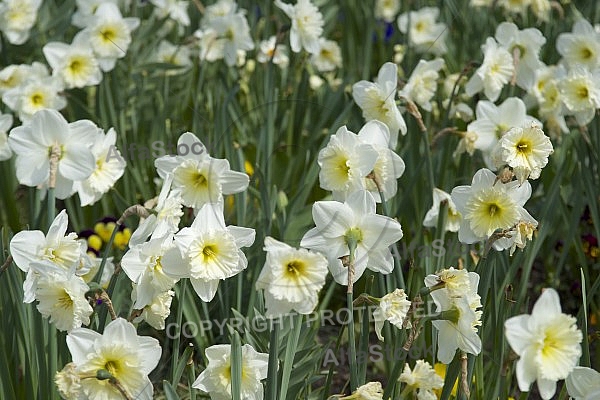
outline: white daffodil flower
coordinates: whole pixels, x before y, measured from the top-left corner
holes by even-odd
[[[444,59],[439,58],[430,61],[420,60],[411,75],[406,84],[398,93],[398,97],[403,97],[417,104],[427,111],[432,112],[432,107],[431,100],[435,94],[437,89],[437,81],[439,77],[439,71],[444,65]]]
[[[481,324],[482,305],[477,290],[480,276],[474,272],[468,272],[468,279],[462,274],[452,271],[443,271],[437,275],[428,275],[425,279],[426,286],[430,288],[442,282],[449,282],[444,287],[431,291],[431,296],[436,305],[436,311],[450,315],[448,319],[441,319],[432,321],[433,326],[438,330],[438,350],[437,357],[443,364],[450,364],[458,348],[467,353],[476,355],[480,353],[482,348],[481,340],[477,332],[478,328]]]
[[[256,283],[257,290],[264,290],[266,313],[267,317],[277,316],[289,313],[294,310],[301,314],[308,314],[312,312],[318,303],[318,294],[324,285],[328,270],[327,266],[328,262],[326,258],[319,253],[309,251],[301,248],[297,249],[270,237],[266,237],[264,243],[267,254],[265,263]]]
[[[82,398],[81,382],[81,378],[79,374],[76,370],[75,364],[71,362],[65,365],[65,367],[60,371],[56,372],[54,379],[58,391],[64,400],[78,400]]]
[[[358,191],[350,195],[344,203],[333,201],[319,201],[313,204],[312,213],[316,227],[308,231],[301,240],[301,246],[307,248],[319,251],[327,256],[329,263],[329,267],[335,281],[342,285],[348,285],[348,268],[343,265],[341,258],[349,255],[348,239],[356,241],[356,248],[354,256],[354,267],[355,271],[353,283],[359,279],[367,268],[383,274],[389,274],[393,269],[394,265],[389,246],[401,239],[403,234],[399,221],[376,214],[375,199],[368,191]]]
[[[591,23],[584,18],[579,18],[573,27],[572,32],[559,34],[556,40],[556,49],[570,67],[583,67],[591,71],[600,67],[600,33],[595,30]]]
[[[195,33],[195,36],[200,39],[200,45],[201,49],[200,58],[209,61],[214,61],[223,58],[228,66],[235,66],[240,52],[245,56],[245,52],[254,48],[254,43],[250,35],[250,29],[245,14],[241,11],[234,14],[229,14],[222,16],[216,17],[210,20],[209,27]]]
[[[37,309],[46,318],[50,317],[50,322],[55,324],[57,330],[68,331],[90,323],[90,316],[93,310],[85,296],[89,288],[81,277],[74,275],[74,268],[67,270],[49,261],[45,261],[29,263],[31,270],[38,274],[35,292],[35,298],[38,302]]]
[[[568,394],[575,400],[594,400],[600,398],[600,373],[590,368],[584,367],[575,367],[566,379],[566,383]]]
[[[183,212],[183,200],[177,190],[173,191],[171,189],[173,178],[173,174],[167,174],[162,187],[155,206],[152,210],[157,214],[152,214],[141,222],[138,227],[131,236],[129,241],[130,247],[145,242],[149,236],[162,237],[167,234],[175,234],[179,229],[179,225]]]
[[[324,20],[322,15],[318,8],[308,0],[300,0],[294,5],[284,3],[280,0],[275,0],[274,4],[283,11],[291,19],[292,23],[290,34],[290,47],[293,52],[298,53],[303,48],[309,53],[314,54],[318,53],[320,48],[319,40],[323,31]]]
[[[376,0],[375,5],[375,18],[380,19],[388,23],[392,23],[400,10],[400,0]]]
[[[574,115],[578,124],[584,126],[591,122],[595,115],[597,109],[600,108],[600,77],[600,68],[591,72],[583,67],[577,67],[570,70],[568,76],[560,82],[559,86],[563,101],[570,114]]]
[[[71,45],[65,43],[55,42],[48,42],[42,49],[45,57],[53,71],[53,76],[58,77],[63,81],[66,88],[82,88],[88,86],[93,86],[99,84],[102,79],[102,72],[96,59],[84,35],[80,34],[75,36]]]
[[[160,294],[170,290],[178,280],[167,275],[164,270],[165,254],[168,250],[174,248],[173,237],[170,233],[161,237],[153,235],[148,242],[140,244],[133,245],[122,258],[121,263],[121,267],[131,281],[135,283],[136,301],[133,306],[136,309],[140,309],[152,303],[153,299]]]
[[[235,194],[243,191],[248,187],[249,179],[247,174],[230,170],[229,162],[225,159],[218,159],[210,157],[204,145],[193,133],[187,132],[179,137],[177,147],[180,156],[164,156],[157,159],[155,163],[159,176],[164,179],[168,173],[172,173],[174,177],[173,182],[173,189],[179,191],[186,206],[198,209],[205,204],[223,203],[223,194]]]
[[[397,19],[398,27],[403,34],[408,34],[411,46],[415,48],[417,52],[421,53],[428,52],[438,55],[446,53],[447,49],[445,41],[447,36],[447,27],[445,23],[437,22],[440,11],[437,7],[423,7],[416,11],[412,11],[401,14]],[[410,26],[408,25],[410,20]]]
[[[150,0],[150,2],[156,7],[154,12],[156,16],[160,19],[168,17],[175,21],[182,26],[186,27],[190,25],[190,20],[187,9],[189,4],[189,1],[175,0]]]
[[[524,17],[527,13],[527,9],[531,0],[520,1],[504,0],[497,0],[498,6],[505,10],[505,12],[512,14],[519,14]],[[489,5],[490,6],[492,5],[492,1]]]
[[[0,94],[3,94],[7,91],[22,85],[24,83],[29,80],[34,80],[44,78],[50,76],[47,67],[43,64],[39,62],[33,62],[30,66],[29,64],[11,65],[7,66],[0,71]]]
[[[37,273],[31,269],[31,263],[36,262],[49,261],[65,270],[70,270],[75,268],[79,262],[82,250],[81,248],[82,244],[76,240],[77,234],[72,232],[65,236],[68,224],[68,217],[64,209],[54,219],[46,235],[41,231],[21,231],[14,235],[10,243],[10,252],[16,265],[23,271],[28,274],[23,286],[24,292],[24,302],[29,303],[34,300],[36,288]]]
[[[535,179],[539,178],[542,168],[547,165],[549,155],[553,153],[553,147],[549,137],[546,136],[540,126],[533,125],[529,127],[513,127],[505,134],[500,139],[492,152],[492,156],[498,168],[508,165],[512,169],[520,184],[529,179]]]
[[[442,389],[445,381],[439,376],[428,362],[423,360],[417,360],[412,371],[408,363],[405,364],[404,369],[398,380],[399,382],[403,382],[415,392],[418,400],[436,400],[437,398],[434,390]]]
[[[59,110],[64,108],[67,104],[65,97],[59,93],[64,89],[62,80],[58,78],[49,76],[47,71],[44,66],[45,75],[35,75],[29,78],[20,85],[6,91],[2,96],[2,101],[15,112],[18,113],[19,119],[24,122],[29,122],[34,114],[39,111],[46,109]]]
[[[352,95],[355,101],[362,111],[366,121],[374,120],[378,120],[386,124],[390,131],[390,140],[389,147],[394,150],[397,145],[399,131],[404,135],[407,133],[407,126],[395,102],[396,95],[398,67],[395,63],[387,62],[380,68],[377,78],[374,83],[364,80],[355,83],[352,87]]]
[[[104,3],[111,3],[118,6],[121,0],[75,0],[76,5],[76,9],[71,18],[71,23],[75,26],[82,29],[86,28],[89,24],[93,21],[94,15],[99,6]]]
[[[147,375],[158,365],[162,350],[157,339],[144,336],[138,336],[134,326],[122,318],[117,318],[106,326],[102,335],[89,329],[83,328],[73,329],[67,336],[66,341],[75,367],[74,371],[81,378],[79,382],[81,393],[85,398],[106,399],[112,399],[123,398],[123,394],[120,390],[124,390],[128,397],[140,400],[151,400],[153,396],[153,386]],[[97,380],[97,375],[104,378]]]
[[[206,204],[198,212],[192,225],[183,229],[175,235],[175,248],[166,253],[162,261],[164,270],[166,274],[175,278],[189,278],[198,296],[205,302],[211,301],[215,295],[220,281],[238,274],[247,267],[247,260],[240,248],[252,246],[255,238],[255,229],[235,226],[225,226],[222,204]]]
[[[58,146],[60,153],[58,157],[55,192],[57,199],[65,199],[74,193],[74,181],[81,181],[87,179],[93,173],[96,163],[90,147],[96,138],[98,127],[92,122],[88,120],[80,120],[69,124],[61,114],[54,110],[45,109],[37,112],[32,118],[30,123],[25,125],[16,127],[11,130],[8,140],[10,147],[16,155],[16,174],[20,183],[32,187],[48,183],[50,172],[50,156],[54,147]]]
[[[474,175],[471,186],[457,186],[452,191],[451,196],[458,210],[463,217],[458,233],[459,241],[469,244],[485,240],[491,236],[496,230],[511,230],[521,221],[535,221],[523,207],[531,195],[531,186],[527,180],[522,185],[517,181],[503,183],[497,179],[496,174],[487,169],[482,168]],[[501,239],[494,242],[494,248],[499,251],[505,248],[506,243]]]
[[[37,19],[37,12],[42,3],[42,0],[3,0],[0,4],[0,29],[4,34],[9,42],[14,45],[20,45],[26,42],[29,37],[31,28],[33,27]]]
[[[515,70],[512,55],[504,48],[498,45],[494,38],[488,37],[485,44],[481,46],[484,55],[484,59],[482,64],[470,78],[465,87],[466,95],[472,96],[479,92],[483,91],[485,95],[491,102],[495,102],[498,98],[502,89],[511,79]]]
[[[362,385],[355,390],[351,395],[347,396],[339,397],[339,400],[383,400],[383,390],[382,386],[380,382],[369,382],[363,385]]]
[[[565,115],[567,112],[560,89],[559,83],[567,74],[563,65],[551,66],[542,66],[536,71],[534,84],[529,91],[537,100],[539,107],[538,113],[550,132],[561,133],[568,133],[569,131],[565,119]]]
[[[175,291],[168,290],[167,291],[157,294],[150,303],[143,307],[140,314],[134,318],[133,322],[138,323],[145,320],[149,325],[158,330],[162,330],[165,329],[165,320],[170,314],[170,308]],[[137,291],[135,283],[130,297],[135,304],[137,301]]]
[[[365,183],[364,186],[373,196],[378,203],[388,200],[395,196],[397,189],[397,179],[401,177],[405,170],[405,164],[401,157],[389,148],[390,138],[390,134],[387,125],[377,120],[373,120],[366,123],[361,129],[358,134],[358,138],[364,143],[372,146],[377,153],[377,157],[371,172],[364,179]],[[380,198],[382,193],[384,198]]]
[[[446,192],[437,188],[433,188],[433,204],[426,214],[423,222],[423,226],[428,227],[437,227],[441,202],[446,202],[446,214],[445,225],[441,228],[445,231],[456,232],[459,230],[461,219],[461,215],[458,211],[450,195]]]
[[[340,47],[335,41],[322,38],[319,41],[319,50],[311,56],[310,60],[311,62],[319,72],[326,72],[333,71],[342,66],[342,56]]]
[[[330,138],[329,142],[326,147],[320,150],[318,157],[318,164],[320,168],[319,179],[320,185],[323,189],[332,191],[333,198],[337,200],[343,200],[350,194],[358,190],[365,189],[365,177],[372,171],[378,157],[378,153],[371,145],[361,141],[358,135],[348,130],[346,126],[342,126]]]
[[[521,30],[513,23],[509,22],[503,22],[496,28],[495,37],[501,46],[508,50],[513,57],[516,68],[516,84],[525,90],[529,90],[534,83],[536,70],[541,67],[541,62],[539,59],[539,54],[542,46],[546,43],[546,39],[538,29],[534,28],[529,28]]]
[[[212,400],[221,400],[231,398],[232,383],[231,372],[231,345],[225,344],[223,345],[214,345],[205,349],[205,354],[208,361],[207,367],[198,377],[191,386],[209,394]],[[241,348],[241,373],[242,377],[240,398],[246,400],[261,400],[264,398],[263,385],[260,381],[267,378],[268,362],[268,353],[258,353],[250,344],[244,344]]]
[[[108,2],[102,2],[98,7],[86,28],[82,32],[83,38],[88,41],[97,59],[101,69],[106,72],[111,71],[114,67],[117,59],[125,57],[128,48],[131,42],[131,33],[138,27],[140,22],[139,18],[123,18],[119,9],[115,4]]]
[[[463,269],[456,269],[453,267],[444,269],[434,274],[427,275],[424,280],[425,284],[428,288],[433,288],[437,286],[440,286],[444,288],[450,297],[463,297],[467,293],[472,292],[471,286],[476,274]]]
[[[11,114],[4,114],[0,113],[0,161],[7,160],[11,158],[13,154],[11,149],[8,143],[8,137],[7,133],[10,129],[13,123],[13,118]]]
[[[277,44],[277,36],[272,36],[265,40],[261,41],[259,45],[259,51],[256,57],[257,61],[261,63],[269,63],[272,59],[273,64],[277,65],[281,68],[286,68],[289,63],[288,50],[286,45],[282,44]]]
[[[411,302],[408,299],[406,294],[403,289],[397,289],[392,292],[385,295],[381,298],[378,306],[375,310],[373,314],[375,325],[375,331],[380,341],[384,341],[384,338],[381,332],[385,321],[389,321],[391,324],[400,329],[404,329],[404,322],[411,306]],[[412,324],[408,323],[406,327],[410,328]]]
[[[483,100],[478,102],[476,108],[476,120],[470,123],[467,127],[467,132],[472,132],[475,136],[473,146],[483,152],[486,163],[490,168],[494,167],[491,158],[491,152],[501,137],[512,127],[529,126],[533,124],[541,125],[540,121],[526,114],[526,105],[521,99],[514,97],[510,97],[498,106],[494,105],[492,102]]]
[[[174,75],[182,73],[192,66],[192,65],[190,48],[184,45],[175,45],[166,40],[162,40],[159,44],[157,49],[153,56],[154,61],[162,63],[172,64],[182,68],[178,69],[174,69],[166,71],[166,75]]]
[[[75,182],[74,188],[78,193],[81,202],[81,206],[91,205],[95,203],[106,193],[107,193],[122,176],[126,166],[125,160],[120,157],[120,152],[115,148],[116,140],[116,133],[113,127],[106,134],[99,128],[91,148],[92,154],[94,155],[96,167],[90,176],[84,180]]]
[[[534,305],[531,315],[523,314],[510,318],[505,323],[505,334],[508,342],[513,350],[520,356],[516,368],[516,373],[519,389],[523,392],[528,392],[532,383],[536,381],[542,399],[551,399],[555,393],[557,380],[566,379],[576,366],[582,353],[581,345],[582,333],[577,327],[575,318],[562,312],[558,294],[552,287],[544,290]]]
[[[552,5],[551,0],[530,0],[530,9],[538,19],[538,21],[547,22],[550,20],[551,11],[552,9]]]

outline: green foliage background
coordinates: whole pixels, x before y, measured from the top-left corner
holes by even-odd
[[[392,36],[386,37],[386,26],[374,19],[372,1],[316,1],[326,20],[324,36],[341,44],[344,62],[337,75],[342,81],[337,90],[326,86],[315,92],[309,87],[306,55],[291,54],[290,67],[284,71],[273,65],[257,64],[254,72],[196,60],[192,68],[178,75],[167,75],[174,67],[149,61],[161,37],[156,34],[167,22],[151,17],[152,6],[133,1],[130,14],[143,20],[126,55],[96,88],[67,91],[68,106],[63,112],[67,120],[90,119],[105,129],[115,127],[122,153],[132,144],[149,146],[156,141],[175,143],[182,132],[193,131],[207,146],[212,156],[228,159],[235,170],[243,171],[246,160],[254,167],[249,190],[228,201],[227,223],[256,228],[256,243],[246,252],[250,266],[241,274],[222,283],[215,300],[203,304],[190,289],[181,300],[181,285],[168,322],[173,322],[181,306],[184,320],[201,324],[202,320],[226,319],[241,315],[250,318],[265,311],[261,298],[253,287],[264,261],[262,240],[267,234],[297,247],[303,234],[312,226],[311,203],[328,195],[318,185],[317,153],[342,124],[357,133],[364,121],[349,92],[349,86],[361,79],[371,80],[383,63],[392,59],[394,44],[406,42],[394,23]],[[541,223],[533,242],[510,258],[506,252],[493,254],[478,269],[484,316],[481,332],[484,351],[469,363],[474,375],[472,399],[495,399],[518,395],[512,355],[502,332],[506,318],[529,310],[544,286],[558,288],[565,311],[577,316],[579,328],[586,331],[582,364],[600,368],[600,354],[597,350],[599,324],[588,326],[591,314],[600,319],[600,262],[587,253],[581,236],[590,234],[600,239],[600,123],[596,117],[584,134],[574,125],[570,133],[552,141],[556,149],[539,180],[531,182],[534,190],[526,209]],[[428,134],[421,134],[413,117],[407,117],[408,135],[400,138],[397,150],[408,166],[399,181],[399,193],[387,203],[388,214],[402,222],[404,237],[397,247],[402,257],[393,274],[385,277],[368,273],[357,286],[356,294],[365,290],[376,297],[403,286],[412,298],[423,285],[423,277],[442,267],[456,266],[460,257],[469,270],[475,269],[470,246],[453,247],[440,256],[407,249],[428,249],[436,238],[455,244],[457,236],[422,227],[422,219],[431,205],[433,186],[449,191],[458,184],[469,184],[475,171],[483,165],[481,157],[451,158],[459,137],[445,135],[430,149],[434,134],[449,126],[466,127],[458,121],[447,120],[438,95],[438,113],[423,114]],[[53,381],[54,372],[70,360],[63,333],[57,333],[58,361],[48,358],[51,330],[32,304],[22,304],[23,273],[13,265],[0,275],[0,313],[3,329],[0,335],[0,397],[4,399],[57,399]],[[270,339],[277,345],[280,362],[277,380],[270,379],[266,395],[274,399],[325,399],[339,389],[335,382],[345,374],[343,367],[326,366],[322,363],[327,346],[345,346],[343,333],[328,334],[316,322],[284,327],[275,339],[248,326],[240,335],[241,343],[250,343],[259,351],[267,353]],[[200,393],[188,387],[205,365],[203,349],[215,343],[230,343],[235,335],[219,335],[218,329],[175,344],[163,333],[141,324],[138,332],[160,338],[164,359],[151,376],[159,398],[201,398]],[[460,72],[470,61],[481,62],[480,45],[506,17],[500,10],[471,9],[465,1],[403,2],[402,12],[434,4],[441,9],[441,18],[449,27],[446,73]],[[131,204],[142,203],[158,194],[153,158],[130,158],[123,178],[95,206],[81,208],[76,195],[58,206],[67,208],[72,231],[90,228],[104,216],[118,216]],[[1,162],[0,220],[2,227],[0,262],[6,259],[11,233],[26,229],[46,229],[43,203],[34,189],[18,186],[12,161]],[[75,1],[44,1],[30,39],[24,46],[11,46],[3,37],[0,66],[44,60],[42,46],[52,40],[70,42],[77,29],[69,25]],[[554,12],[550,23],[537,24],[532,15],[514,20],[520,28],[536,25],[548,39],[540,57],[548,64],[559,61],[554,45],[557,34],[570,30],[578,11],[595,24],[600,3],[581,1],[563,5],[564,19]],[[287,18],[269,1],[238,1],[246,9],[254,40],[280,32],[285,43]],[[120,316],[130,315],[130,282],[123,273],[115,277],[113,301]],[[345,304],[344,289],[328,280],[318,309],[337,309]],[[388,382],[395,366],[392,359],[373,365],[360,365],[360,374]],[[401,66],[408,77],[420,57],[409,47]],[[385,333],[395,347],[404,345],[405,333],[386,326]],[[420,335],[414,347],[427,348],[435,339],[430,325]],[[369,344],[369,332],[364,325],[357,327],[361,349]],[[445,396],[458,372],[458,362],[449,365]],[[501,98],[525,95],[519,88],[506,87]],[[191,2],[192,26],[196,26],[201,15]],[[133,231],[139,222],[133,216],[126,223]],[[173,364],[173,352],[181,354]],[[558,398],[567,398],[564,388]]]

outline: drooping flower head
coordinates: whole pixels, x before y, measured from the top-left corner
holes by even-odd
[[[381,298],[378,306],[374,312],[373,315],[375,322],[375,330],[379,340],[384,341],[384,339],[381,333],[384,323],[386,320],[396,327],[400,329],[411,326],[409,322],[406,326],[405,321],[408,312],[411,306],[411,303],[408,299],[406,294],[403,289],[397,289],[392,292],[387,294]]]

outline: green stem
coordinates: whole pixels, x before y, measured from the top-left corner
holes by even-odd
[[[183,307],[188,281],[187,279],[183,279],[181,287],[178,298],[178,304],[176,320],[177,326],[177,334],[174,340],[173,352],[172,365],[173,382],[172,383],[175,388],[179,383],[174,381],[177,367],[179,360],[179,351],[182,327]]]
[[[383,398],[384,400],[388,400],[391,398],[393,389],[398,379],[404,368],[405,361],[408,353],[403,347],[402,350],[402,354],[399,360],[395,364],[391,374],[387,385],[384,391]]]
[[[347,238],[347,240],[349,251],[348,274],[347,302],[348,312],[348,322],[347,326],[348,330],[349,354],[350,380],[350,386],[351,392],[354,392],[359,385],[358,378],[356,350],[356,342],[354,329],[353,306],[353,286],[354,274],[355,250],[358,242],[354,239]]]
[[[277,375],[278,367],[279,333],[280,330],[279,325],[281,324],[276,323],[270,333],[269,355],[268,364],[267,382],[266,389],[266,400],[277,400],[277,389],[278,379]]]

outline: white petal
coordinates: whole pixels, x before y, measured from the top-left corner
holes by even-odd
[[[532,345],[534,343],[534,339],[529,330],[528,326],[530,315],[524,314],[510,318],[505,321],[505,333],[507,340],[511,347],[518,355],[522,355],[528,346]]]
[[[219,279],[206,281],[205,280],[195,279],[191,278],[190,281],[194,289],[197,294],[202,300],[206,302],[210,302],[214,297],[218,288],[219,283]]]
[[[94,344],[102,335],[89,329],[83,328],[78,328],[71,330],[67,336],[66,341],[68,347],[71,354],[72,360],[76,365],[84,365],[88,360],[87,355],[94,351]]]

